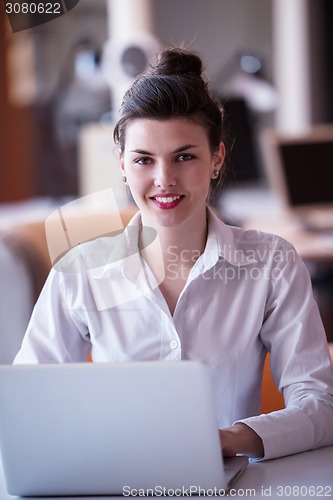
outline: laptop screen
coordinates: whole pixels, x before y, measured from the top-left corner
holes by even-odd
[[[281,196],[286,206],[294,209],[307,207],[309,208],[333,203],[333,125],[319,125],[313,127],[308,133],[295,135],[283,135],[273,130],[268,130],[264,133],[262,142],[265,168],[271,188]]]
[[[280,144],[280,151],[283,171],[286,181],[286,185],[291,206],[333,202],[333,136],[331,141],[318,141],[283,143]]]

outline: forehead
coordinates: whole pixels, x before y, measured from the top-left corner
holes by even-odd
[[[209,147],[207,132],[203,126],[187,118],[173,118],[164,120],[146,119],[135,119],[130,121],[127,126],[126,135],[125,150],[132,150],[137,148],[144,149],[150,146],[147,150],[153,149],[174,150],[183,145],[193,145],[201,147]]]

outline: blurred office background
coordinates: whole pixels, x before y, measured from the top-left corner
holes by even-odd
[[[108,119],[108,114],[117,112],[117,94],[145,64],[139,51],[128,54],[128,73],[121,74],[117,51],[123,55],[127,47],[140,47],[150,56],[149,45],[144,37],[149,34],[156,43],[183,44],[190,49],[197,50],[204,58],[212,89],[227,100],[226,109],[232,97],[230,116],[236,108],[244,117],[240,133],[249,150],[242,178],[258,181],[263,175],[259,158],[255,164],[252,140],[257,128],[267,125],[296,130],[314,122],[333,122],[332,73],[333,45],[330,27],[333,22],[332,2],[324,0],[127,0],[120,2],[112,0],[80,0],[79,4],[67,14],[50,22],[22,32],[12,33],[7,19],[1,10],[0,50],[1,108],[1,167],[0,202],[9,202],[37,196],[80,195],[79,134],[84,125]],[[103,53],[110,44],[112,50],[108,64],[109,75],[101,71]],[[236,102],[239,97],[246,102]]]
[[[264,212],[273,220],[280,208],[279,201],[270,190],[259,139],[263,130],[271,128],[286,134],[302,133],[314,124],[333,123],[333,7],[332,0],[80,0],[77,6],[65,15],[48,23],[14,34],[4,13],[0,8],[0,228],[7,231],[11,225],[46,217],[54,207],[106,187],[115,189],[120,206],[129,202],[120,180],[112,137],[112,125],[116,119],[120,96],[136,75],[145,70],[148,62],[159,46],[169,43],[197,51],[203,56],[212,89],[224,102],[229,126],[235,139],[231,159],[231,168],[224,191],[217,201],[217,207],[228,222],[245,225]],[[306,258],[316,289],[328,334],[333,337],[332,263],[333,256],[323,258]],[[325,245],[330,246],[329,235],[325,234]],[[4,264],[0,264],[0,273],[4,274]]]

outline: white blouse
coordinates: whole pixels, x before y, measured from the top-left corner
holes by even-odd
[[[248,424],[262,438],[266,459],[333,444],[333,371],[324,330],[313,295],[308,271],[290,244],[277,236],[256,231],[227,226],[208,209],[209,230],[205,251],[194,264],[172,316],[155,279],[138,252],[138,233],[142,230],[140,212],[135,216],[123,234],[113,238],[102,237],[74,248],[52,269],[32,315],[21,349],[13,363],[84,362],[90,353],[94,362],[116,362],[134,360],[199,360],[208,365],[212,378],[219,429],[238,421]],[[277,385],[284,395],[286,408],[266,415],[259,415],[263,363],[267,351],[271,351],[271,368]],[[157,238],[150,232],[147,244],[155,245],[158,259]]]

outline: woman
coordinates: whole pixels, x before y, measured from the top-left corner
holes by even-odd
[[[109,258],[106,266],[85,266],[86,272],[74,272],[70,264],[79,259],[84,266],[93,255],[112,255],[118,244],[111,238],[101,238],[79,246],[64,257],[61,272],[52,270],[37,304],[16,362],[70,362],[86,360],[89,352],[95,362],[134,360],[170,360],[193,359],[207,363],[211,373],[223,451],[225,455],[243,454],[266,459],[333,444],[333,375],[325,335],[317,308],[312,296],[310,279],[306,269],[289,243],[273,235],[226,226],[206,204],[213,186],[220,183],[226,153],[223,137],[221,108],[209,94],[207,84],[202,76],[202,61],[197,55],[172,48],[161,53],[152,72],[139,78],[125,94],[115,132],[123,175],[140,210],[128,226],[121,244],[122,260]],[[271,363],[276,382],[283,392],[287,407],[280,411],[258,417],[263,363],[267,351],[271,351]],[[153,228],[159,246],[147,244],[147,228]],[[157,261],[155,248],[160,248],[162,267]]]

